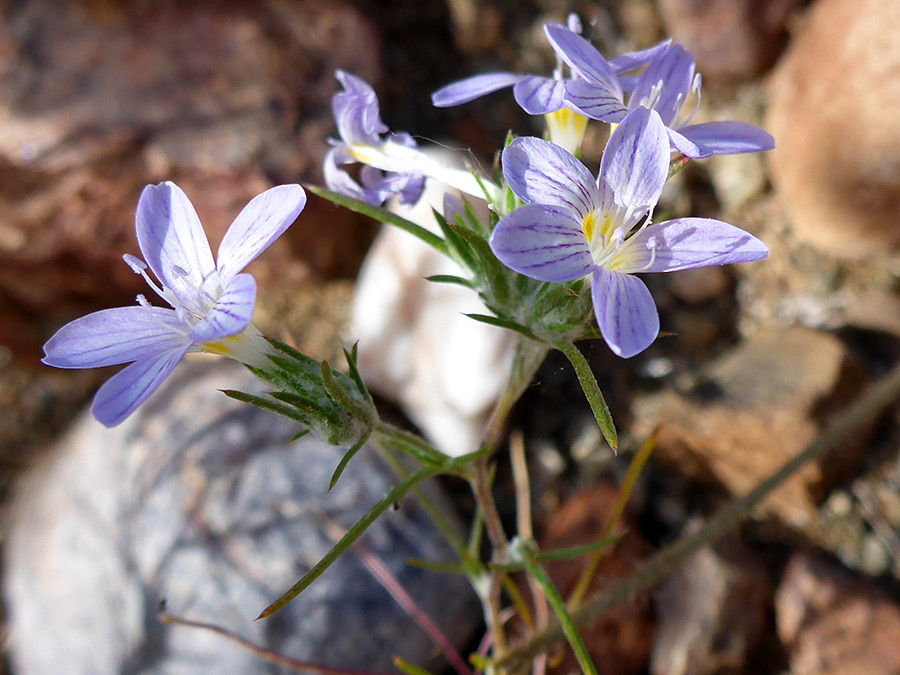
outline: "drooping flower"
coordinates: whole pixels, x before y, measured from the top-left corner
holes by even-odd
[[[669,40],[648,49],[623,55],[609,62],[604,59],[592,62],[586,59],[566,61],[572,71],[570,77],[564,76],[564,55],[557,43],[551,38],[551,32],[563,32],[578,36],[584,44],[590,45],[580,36],[581,26],[575,14],[569,16],[568,28],[559,24],[544,24],[544,31],[556,55],[557,65],[551,77],[503,72],[488,73],[474,76],[446,85],[432,94],[432,103],[439,108],[460,105],[507,87],[512,87],[515,100],[526,113],[533,115],[544,115],[551,141],[574,154],[579,147],[587,125],[587,118],[565,102],[566,83],[583,79],[601,79],[618,91],[618,99],[622,98],[619,77],[648,63],[668,45]]]
[[[500,219],[489,242],[497,258],[517,272],[542,281],[565,282],[589,276],[595,316],[604,339],[616,355],[627,358],[644,350],[657,338],[660,320],[648,288],[635,274],[661,272],[757,260],[767,256],[767,247],[753,236],[727,223],[707,218],[681,218],[650,225],[650,216],[661,194],[669,169],[670,149],[666,128],[657,112],[640,106],[626,116],[613,132],[602,157],[599,174],[596,181],[585,166],[564,149],[538,138],[516,138],[502,153],[503,172],[513,192],[527,203]]]
[[[282,185],[263,192],[248,203],[225,233],[215,260],[198,217],[189,199],[175,183],[166,182],[144,188],[136,212],[136,236],[145,262],[129,254],[123,258],[171,308],[151,306],[144,296],[138,296],[138,305],[102,310],[67,323],[44,346],[44,364],[61,368],[89,368],[131,363],[99,388],[91,409],[97,420],[109,427],[119,424],[158,388],[186,353],[201,351],[224,355],[256,367],[265,366],[268,344],[251,323],[256,291],[255,278],[241,271],[291,225],[305,206],[306,196],[300,185]],[[147,267],[157,279],[155,283],[147,273]]]
[[[425,178],[430,177],[475,196],[484,198],[486,192],[470,172],[445,166],[420,150],[412,137],[406,132],[390,132],[380,117],[377,95],[370,85],[360,78],[339,69],[334,73],[344,89],[332,96],[332,110],[341,140],[329,139],[332,146],[324,159],[323,172],[326,185],[331,190],[379,206],[396,194],[403,204],[416,203],[423,192]],[[361,164],[358,181],[354,180],[341,166],[355,163]],[[490,181],[483,181],[485,185],[491,186]]]
[[[628,81],[624,88],[622,78],[613,76],[605,59],[586,39],[562,26],[552,25],[547,28],[547,36],[562,60],[583,76],[566,82],[563,98],[567,106],[587,117],[605,122],[620,123],[631,110],[641,107],[656,110],[666,126],[671,145],[686,156],[694,159],[721,154],[734,154],[769,150],[775,147],[772,135],[753,125],[737,121],[720,121],[689,125],[699,105],[702,78],[696,71],[693,55],[678,44],[669,44],[660,49],[634,82]],[[682,117],[681,110],[690,94],[696,97],[695,109]],[[628,64],[630,70],[643,64],[632,61]],[[631,89],[629,101],[624,103],[624,92]]]

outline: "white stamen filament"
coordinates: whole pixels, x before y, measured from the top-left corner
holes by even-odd
[[[145,262],[130,254],[126,254],[122,256],[124,260],[136,274],[140,274],[155,293],[163,300],[174,308],[178,307],[178,303],[173,294],[163,287],[156,284],[149,276],[146,271],[148,267]],[[144,296],[138,296],[139,298]]]

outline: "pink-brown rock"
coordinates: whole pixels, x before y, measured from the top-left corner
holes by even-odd
[[[328,100],[337,87],[332,71],[340,66],[374,82],[381,73],[380,40],[375,26],[348,2],[319,3],[309,2],[146,3],[28,0],[6,9],[0,31],[0,198],[0,324],[7,306],[11,317],[32,317],[33,330],[7,342],[19,354],[30,356],[55,327],[87,311],[129,302],[146,287],[121,260],[122,253],[137,253],[133,214],[143,185],[168,179],[177,181],[191,197],[214,243],[248,199],[273,184],[318,179],[327,136],[335,131]],[[279,242],[254,271],[261,276],[284,261],[300,258],[324,276],[354,273],[370,240],[355,236],[359,230],[371,236],[371,228],[359,228],[318,205],[311,205],[298,222],[302,226]]]
[[[640,596],[611,609],[579,631],[599,675],[635,675],[645,672],[655,628],[648,597]],[[599,540],[605,522],[619,495],[618,488],[608,483],[600,483],[589,490],[577,494],[564,503],[551,515],[541,542],[541,550],[548,551],[591,543]],[[626,513],[615,531],[622,537],[601,559],[588,592],[588,598],[631,574],[650,553],[650,547],[639,532],[632,516]],[[581,557],[547,563],[547,571],[556,587],[565,598],[575,587],[589,556]],[[565,657],[550,670],[552,674],[561,675],[577,671],[578,667],[573,655],[567,650]]]
[[[900,246],[900,105],[900,4],[893,0],[821,0],[812,7],[807,23],[794,39],[772,80],[767,127],[776,139],[776,150],[768,155],[773,181],[797,238],[837,257],[876,257]]]
[[[900,607],[872,585],[851,575],[835,565],[799,552],[789,561],[775,599],[776,621],[779,636],[787,649],[793,675],[893,675],[900,671]]]
[[[771,67],[783,48],[787,38],[786,22],[791,12],[803,4],[805,0],[660,0],[660,8],[668,34],[694,52],[699,72],[707,79],[733,81],[750,79]]]

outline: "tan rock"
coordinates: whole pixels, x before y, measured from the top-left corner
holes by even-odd
[[[789,561],[775,599],[778,635],[788,649],[792,675],[891,675],[900,671],[900,607],[870,584],[854,578],[834,565],[798,552]]]
[[[710,365],[688,394],[668,392],[636,401],[636,418],[647,430],[659,424],[656,458],[660,463],[695,478],[720,484],[736,495],[746,493],[817,437],[827,416],[854,398],[866,381],[865,371],[840,340],[830,334],[795,327],[786,331],[760,334]],[[803,526],[815,512],[815,504],[839,475],[858,461],[866,443],[866,433],[858,433],[853,443],[845,443],[818,463],[805,466],[771,495],[761,507],[792,525]]]
[[[771,103],[768,113],[768,128],[776,140],[776,149],[769,156],[772,178],[797,238],[833,255],[845,257],[873,257],[900,246],[900,105],[900,41],[900,4],[893,0],[821,0],[812,7],[808,21],[789,47],[771,82]]]

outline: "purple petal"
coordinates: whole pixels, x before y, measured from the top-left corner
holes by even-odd
[[[502,153],[503,173],[513,192],[526,202],[567,207],[583,216],[593,210],[598,202],[598,191],[593,177],[584,165],[567,151],[552,143],[532,137],[521,137],[512,141]]]
[[[595,314],[603,338],[614,353],[623,358],[629,358],[639,353],[652,344],[659,332],[659,319],[655,304],[645,284],[638,278],[624,273],[612,271],[602,267],[595,267],[592,277],[592,297]]]
[[[515,100],[526,113],[533,115],[540,115],[556,111],[563,107],[563,96],[565,88],[564,82],[545,77],[533,76],[523,76],[514,87],[513,91]]]
[[[216,263],[222,284],[227,286],[229,280],[262,252],[293,223],[306,204],[306,195],[302,187],[295,184],[278,186],[265,191],[252,199],[238,215],[226,233],[219,247]]]
[[[477,75],[463,79],[440,88],[432,94],[432,104],[437,107],[449,107],[463,104],[506,87],[515,85],[522,76],[511,73],[500,72]]]
[[[672,42],[671,38],[659,43],[649,48],[621,55],[610,60],[609,64],[615,73],[620,74],[639,68],[649,63],[659,57],[669,46]]]
[[[347,154],[344,145],[339,145],[328,151],[323,162],[323,175],[325,183],[329,190],[334,192],[377,205],[381,203],[363,188],[344,170],[339,168],[339,164],[348,163],[355,161]]]
[[[183,327],[174,310],[154,307],[132,306],[102,310],[77,319],[63,326],[44,346],[45,355],[41,362],[57,368],[92,368],[131,362],[183,347],[189,343],[184,333]]]
[[[774,138],[767,132],[754,125],[737,121],[722,121],[705,123],[684,127],[678,130],[681,135],[696,145],[698,149],[697,158],[706,157],[712,155],[736,154],[772,150],[775,146]]]
[[[627,232],[648,211],[655,206],[660,196],[668,174],[670,155],[669,141],[666,129],[657,113],[644,107],[631,111],[612,133],[602,156],[599,178],[599,188],[602,199],[602,209],[608,213],[617,213],[620,224]]]
[[[154,358],[142,359],[130,365],[115,375],[102,385],[95,396],[91,409],[95,418],[106,427],[116,426],[126,418],[152,394],[172,371],[188,350],[187,346],[180,349],[170,351]]]
[[[215,272],[215,265],[207,238],[197,215],[189,199],[179,187],[170,181],[155,185],[148,185],[141,194],[136,213],[136,228],[138,243],[144,259],[159,281],[174,294],[180,304],[191,311],[200,310],[198,291],[209,276]]]
[[[684,136],[678,131],[668,128],[667,131],[670,143],[673,148],[688,157],[694,159],[700,158],[702,153],[698,145]]]
[[[628,111],[622,100],[621,94],[610,91],[607,87],[583,80],[571,80],[566,83],[564,99],[568,106],[587,117],[601,121],[615,123],[621,122]]]
[[[337,70],[335,75],[345,89],[333,95],[331,103],[332,110],[341,138],[348,143],[376,144],[380,142],[379,134],[387,132],[388,128],[384,124],[380,117],[377,95],[370,85],[360,78],[345,71]]]
[[[622,259],[617,269],[625,273],[648,272],[667,272],[713,265],[721,265],[759,260],[767,257],[768,249],[763,242],[741,229],[721,221],[703,218],[681,218],[649,226],[626,242],[627,254]]]
[[[587,40],[560,24],[544,24],[544,31],[551,45],[560,58],[571,67],[573,71],[583,78],[605,86],[611,92],[621,99],[622,93],[616,74],[606,60]]]
[[[695,67],[693,55],[678,44],[673,44],[668,47],[660,57],[652,62],[640,76],[629,101],[629,107],[633,109],[639,106],[650,106],[658,112],[667,126],[673,124],[687,96],[690,92],[694,77]]]
[[[555,282],[568,281],[585,277],[590,273],[593,263],[581,224],[576,213],[569,209],[545,205],[527,204],[516,209],[499,221],[490,238],[490,245],[497,258],[507,266],[519,273],[539,280]]]
[[[189,339],[198,343],[207,342],[233,336],[243,331],[249,324],[252,319],[256,292],[256,282],[250,274],[238,274],[232,278],[214,306],[192,330],[188,335]]]

